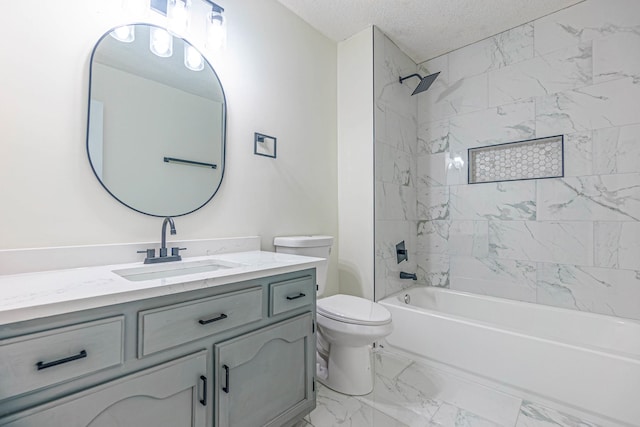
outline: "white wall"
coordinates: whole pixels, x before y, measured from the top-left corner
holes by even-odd
[[[339,228],[340,232],[339,251],[339,275],[341,292],[373,299],[374,269],[373,223],[374,215],[374,198],[373,189],[374,169],[373,134],[373,37],[372,28],[368,28],[338,44],[338,172]]]
[[[336,45],[273,0],[222,0],[228,17],[228,44],[224,55],[209,58],[223,83],[228,103],[227,165],[222,186],[213,201],[197,212],[176,220],[179,239],[209,238],[261,234],[263,249],[272,249],[272,237],[280,234],[321,233],[337,236],[336,59]],[[0,102],[0,249],[159,240],[161,220],[134,212],[114,200],[100,185],[91,171],[85,148],[89,58],[95,41],[110,28],[130,21],[120,11],[121,2],[112,0],[71,0],[60,3],[27,0],[7,3],[0,17],[0,25],[5,35],[0,41],[0,81],[3,85]],[[253,156],[253,134],[257,131],[278,137],[278,160]],[[334,255],[328,292],[335,292],[337,284],[337,259]]]

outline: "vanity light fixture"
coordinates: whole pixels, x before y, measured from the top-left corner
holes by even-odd
[[[173,33],[177,35],[184,36],[188,30],[190,22],[191,0],[168,0],[167,5],[167,17],[168,29]]]
[[[170,33],[161,28],[157,27],[151,27],[150,32],[150,50],[156,55],[160,57],[171,57],[173,53],[173,38]]]
[[[194,10],[192,7],[192,0],[123,0],[123,10],[130,8],[129,3],[137,5],[145,4],[145,11],[152,10],[167,17],[167,28],[171,34],[182,37],[191,31],[191,15]],[[205,47],[213,51],[217,51],[226,48],[227,31],[226,18],[224,15],[224,8],[211,0],[201,0],[212,7],[210,12],[206,13],[205,26]],[[152,47],[152,51],[157,54],[158,49]],[[153,46],[153,38],[151,42]]]
[[[206,32],[207,32],[206,39],[206,48],[213,50],[219,50],[226,47],[226,20],[224,16],[224,8],[209,0],[206,0],[212,7],[211,11],[207,14],[207,19],[206,23],[207,27]]]
[[[119,41],[127,43],[133,42],[135,39],[135,31],[133,26],[130,25],[126,26],[122,26],[115,29],[110,33],[111,37],[112,37]]]
[[[200,71],[204,69],[204,60],[202,56],[197,49],[185,42],[184,47],[184,64],[187,69],[194,71]]]

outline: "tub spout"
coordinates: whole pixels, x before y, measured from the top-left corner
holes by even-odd
[[[417,280],[417,277],[415,273],[412,273],[400,272],[400,279],[408,279]]]

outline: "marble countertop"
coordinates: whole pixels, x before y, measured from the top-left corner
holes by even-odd
[[[142,262],[123,264],[80,268],[0,276],[0,325],[106,306],[212,287],[310,268],[318,267],[324,263],[325,259],[261,251],[251,251],[185,258],[181,261],[164,264],[176,265],[189,262],[213,260],[240,265],[219,270],[141,281],[130,281],[113,272],[116,271],[146,266]]]

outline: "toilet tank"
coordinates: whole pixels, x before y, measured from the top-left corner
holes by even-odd
[[[274,244],[276,252],[327,259],[322,266],[318,267],[316,272],[318,288],[318,294],[323,295],[327,282],[327,275],[330,253],[334,238],[331,236],[288,236],[284,237],[278,237],[274,238]]]

